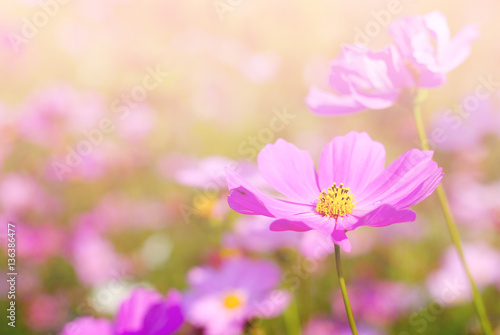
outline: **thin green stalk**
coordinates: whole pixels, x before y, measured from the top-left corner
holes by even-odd
[[[436,190],[451,239],[459,255],[463,267],[469,280],[473,295],[474,304],[482,326],[485,335],[493,335],[492,327],[491,327],[483,301],[469,269],[463,253],[460,236],[450,209],[446,194],[442,186],[440,184]],[[414,107],[414,116],[418,132],[422,147],[425,150],[429,150],[429,143],[425,131],[420,104],[417,102]]]
[[[335,243],[335,254],[337,273],[339,281],[341,291],[347,316],[351,330],[353,335],[358,335],[357,329],[355,323],[354,317],[352,311],[348,295],[344,277],[343,273],[341,260],[340,253],[340,247]]]
[[[299,312],[297,304],[297,298],[295,294],[289,306],[285,311],[284,315],[283,315],[287,332],[287,334],[297,335],[301,335],[302,333],[300,319]]]

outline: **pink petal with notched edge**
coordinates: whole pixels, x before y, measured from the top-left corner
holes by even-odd
[[[403,204],[410,206],[430,195],[439,184],[442,178],[442,168],[438,167],[437,163],[432,160],[433,151],[422,151],[417,149],[413,149],[406,152],[393,162],[378,176],[372,181],[369,184],[360,196],[356,198],[358,209],[369,210],[376,208],[378,204],[385,203],[395,205],[399,203],[399,208]],[[418,189],[420,192],[413,192]]]
[[[309,108],[316,114],[325,116],[332,115],[346,115],[362,111],[366,109],[365,107],[355,100],[353,96],[347,95],[337,95],[333,93],[327,92],[314,86],[310,88],[310,89],[305,101]]]
[[[278,139],[274,144],[267,144],[260,152],[258,156],[258,167],[261,174],[274,189],[295,201],[307,203],[311,203],[317,198],[320,191],[318,187],[317,177],[313,160],[307,151],[300,150],[293,145],[282,139]]]
[[[285,218],[293,216],[296,213],[300,213],[311,210],[311,206],[309,205],[289,202],[273,198],[263,193],[245,181],[237,174],[233,171],[227,168],[226,175],[230,195],[228,197],[228,202],[230,207],[237,212],[250,215],[262,215],[270,217]]]
[[[336,137],[323,148],[319,162],[319,182],[322,190],[329,188],[335,182],[338,187],[341,182],[345,187],[349,187],[357,201],[357,194],[363,190],[367,184],[384,170],[385,162],[385,150],[382,144],[371,139],[368,134],[364,133],[351,132],[347,134],[348,135]]]

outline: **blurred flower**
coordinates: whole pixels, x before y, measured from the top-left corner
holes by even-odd
[[[330,85],[337,93],[330,93],[313,86],[306,98],[306,103],[313,112],[322,115],[343,115],[370,109],[383,109],[389,107],[395,103],[404,88],[413,86],[411,76],[394,46],[389,46],[379,51],[370,51],[364,47],[352,46],[345,46],[338,59],[332,62],[330,77]]]
[[[361,226],[381,227],[395,223],[414,221],[417,214],[408,208],[429,196],[439,184],[443,176],[442,170],[432,159],[433,152],[414,149],[408,151],[384,169],[385,161],[385,150],[382,144],[374,141],[365,133],[351,132],[345,136],[336,137],[324,148],[319,163],[319,174],[315,169],[314,164],[308,153],[281,139],[274,144],[269,144],[260,151],[258,158],[259,171],[270,185],[277,191],[286,196],[288,200],[273,198],[263,193],[228,168],[227,180],[230,192],[228,199],[230,207],[239,213],[251,215],[261,215],[277,219],[271,225],[271,229],[277,231],[289,230],[305,232],[313,229],[331,237],[333,241],[347,251],[352,249],[345,232]]]
[[[90,92],[80,92],[68,85],[63,84],[46,88],[41,90],[35,91],[20,108],[19,129],[20,135],[24,138],[37,144],[52,147],[56,147],[64,143],[68,134],[74,135],[78,134],[82,131],[91,129],[97,126],[105,110],[104,104],[102,98],[97,94]]]
[[[177,291],[171,290],[166,298],[155,291],[143,288],[138,288],[134,290],[129,298],[121,304],[119,311],[114,322],[104,319],[98,319],[91,317],[80,317],[67,324],[62,331],[62,335],[92,335],[96,334],[103,335],[165,335],[174,334],[182,325],[184,321],[181,308],[181,296]]]
[[[348,335],[352,334],[351,329],[348,324],[337,322],[331,319],[322,317],[314,317],[309,320],[304,329],[303,334],[306,335]],[[358,324],[357,326],[359,334],[368,335],[381,335],[386,334],[379,330],[362,324]]]
[[[372,51],[363,46],[355,45],[344,47],[338,59],[333,61],[330,74],[330,85],[336,93],[330,93],[313,86],[306,98],[306,103],[314,113],[322,115],[343,115],[370,109],[385,109],[395,104],[398,99],[402,99],[405,88],[425,87],[429,88],[440,86],[446,81],[446,73],[458,66],[467,58],[470,53],[472,41],[477,38],[479,34],[475,25],[467,26],[451,39],[445,16],[437,11],[421,16],[410,16],[397,20],[390,25],[389,31],[397,46],[390,45],[379,51]]]
[[[58,327],[65,318],[69,307],[67,299],[61,295],[54,296],[46,294],[38,294],[29,298],[26,302],[28,310],[27,315],[28,320],[27,324],[32,329],[39,332],[52,330]]]
[[[3,175],[0,184],[0,205],[4,214],[8,214],[13,219],[32,212],[40,214],[52,214],[58,211],[60,207],[59,200],[46,192],[38,181],[31,176],[15,173]]]
[[[116,335],[120,335],[135,334],[139,335],[154,334],[161,334],[166,335],[175,333],[183,324],[184,320],[181,308],[181,296],[176,290],[171,290],[165,299],[160,294],[155,291],[142,288],[136,288],[129,299],[122,303],[115,320],[115,331]]]
[[[141,104],[133,109],[131,112],[118,123],[117,131],[121,137],[128,141],[132,143],[136,143],[141,141],[145,139],[151,132],[154,126],[154,120],[155,118],[154,111],[149,105]]]
[[[433,139],[438,149],[450,152],[465,152],[469,155],[480,150],[484,137],[489,134],[500,136],[500,110],[494,106],[492,99],[478,99],[478,105],[469,111],[456,111],[448,110],[441,112],[435,114],[433,121],[433,129],[440,132],[440,136]],[[466,98],[461,106],[468,106],[465,102]]]
[[[109,320],[102,318],[96,318],[88,316],[78,318],[71,322],[65,325],[64,329],[62,331],[61,335],[92,335],[96,334],[103,335],[114,335],[112,329],[112,324]]]
[[[353,283],[348,286],[349,297],[354,315],[372,325],[387,326],[395,322],[398,318],[414,308],[418,307],[421,302],[420,296],[420,292],[402,283],[385,281],[362,281]],[[333,305],[334,314],[342,315],[344,308],[343,300],[340,294],[335,294]]]
[[[441,259],[440,268],[428,275],[426,282],[427,287],[434,300],[445,306],[458,304],[471,300],[472,296],[469,282],[461,264],[460,260],[455,248],[450,247],[446,250]],[[483,289],[489,285],[493,285],[500,289],[500,269],[497,264],[500,264],[500,252],[487,244],[482,242],[463,244],[463,249],[466,261],[469,266],[470,271],[479,289]]]
[[[281,275],[279,268],[274,264],[268,261],[260,261],[241,258],[227,260],[219,269],[208,267],[199,267],[192,269],[189,273],[188,278],[191,288],[185,295],[185,301],[186,319],[196,326],[203,327],[206,335],[236,335],[242,333],[245,322],[254,318],[271,318],[280,315],[291,299],[288,292],[275,289],[279,283]]]
[[[160,162],[158,168],[160,173],[167,179],[173,179],[180,184],[198,189],[199,191],[193,199],[192,208],[199,216],[221,219],[227,214],[228,209],[226,198],[227,191],[226,172],[226,168],[229,167],[237,171],[257,185],[264,187],[269,187],[268,185],[259,174],[255,165],[245,160],[236,161],[222,156],[210,156],[199,160],[183,155],[174,154],[163,158]]]
[[[223,241],[224,246],[230,248],[239,248],[243,250],[258,253],[275,251],[284,248],[290,248],[298,250],[304,256],[311,259],[320,259],[333,252],[334,248],[329,238],[322,234],[314,230],[303,233],[299,233],[294,231],[280,232],[271,231],[270,226],[274,219],[265,217],[258,216],[256,217],[242,217],[236,222],[232,232],[225,234]]]
[[[450,186],[450,204],[455,215],[456,215],[458,222],[468,226],[476,230],[479,228],[500,228],[500,180],[487,184],[483,184],[471,179],[467,176],[463,176],[452,179],[453,182]]]
[[[125,275],[128,271],[130,267],[128,260],[123,256],[117,254],[112,244],[101,236],[97,231],[90,227],[83,226],[75,229],[72,245],[72,250],[73,264],[77,275],[81,282],[87,285],[97,285],[111,279],[116,279]]]
[[[134,199],[123,193],[115,192],[110,192],[102,197],[92,209],[75,217],[73,221],[73,226],[82,226],[89,227],[101,233],[119,231],[124,229],[135,230],[155,230],[167,225],[171,214],[169,208],[165,206],[162,202],[155,199]]]
[[[446,80],[446,73],[454,69],[462,63],[470,54],[472,42],[480,35],[475,24],[468,25],[464,28],[451,39],[446,17],[442,13],[435,11],[428,14],[419,16],[408,16],[397,20],[389,26],[389,32],[394,40],[397,47],[413,76],[416,87],[426,87],[430,88],[440,86],[444,84]]]

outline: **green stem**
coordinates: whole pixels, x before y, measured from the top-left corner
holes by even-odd
[[[446,194],[442,186],[440,184],[436,190],[445,219],[450,237],[459,255],[460,260],[469,280],[473,295],[474,304],[482,326],[485,335],[493,335],[493,333],[483,301],[468,267],[463,252],[460,236],[450,209]],[[429,150],[429,143],[426,135],[421,111],[420,104],[417,102],[414,107],[414,116],[418,132],[422,147],[425,150]]]
[[[300,335],[302,334],[301,327],[299,312],[297,304],[297,296],[295,295],[292,300],[289,306],[285,311],[284,315],[283,315],[285,323],[285,325],[287,329],[287,334]]]
[[[341,291],[347,316],[351,330],[353,335],[358,335],[353,314],[352,311],[348,295],[344,277],[343,273],[341,260],[340,253],[340,247],[335,243],[335,254],[337,273],[339,281]]]

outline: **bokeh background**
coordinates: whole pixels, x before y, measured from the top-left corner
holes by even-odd
[[[16,223],[18,244],[17,328],[12,329],[2,316],[1,334],[58,334],[64,324],[80,315],[113,316],[119,304],[135,285],[150,286],[165,294],[170,288],[187,289],[186,275],[193,266],[219,263],[243,253],[277,262],[285,274],[297,266],[301,271],[298,288],[293,290],[295,330],[287,329],[287,313],[248,330],[251,334],[324,334],[334,334],[346,322],[331,254],[311,261],[298,242],[277,244],[277,237],[249,228],[254,222],[240,223],[241,217],[227,208],[223,166],[232,160],[244,164],[254,164],[259,149],[281,137],[310,152],[316,160],[322,147],[333,138],[352,130],[367,131],[372,138],[385,144],[389,162],[419,143],[411,112],[399,107],[336,118],[322,118],[312,114],[303,101],[311,85],[326,86],[330,61],[337,56],[342,45],[360,41],[375,49],[390,43],[387,31],[388,22],[402,16],[440,10],[447,16],[452,34],[468,23],[478,22],[481,35],[466,62],[449,74],[447,84],[431,91],[422,108],[429,135],[436,128],[444,129],[445,139],[431,143],[446,174],[443,183],[448,192],[478,285],[481,289],[494,326],[500,326],[500,107],[496,90],[500,87],[499,3],[493,0],[435,1],[319,1],[315,2],[272,0],[142,1],[122,0],[19,0],[0,3],[0,194],[2,251],[6,246],[6,223]],[[363,228],[350,233],[354,250],[343,258],[356,320],[381,334],[481,334],[462,273],[456,263],[436,195],[416,206],[418,221],[380,229]],[[460,103],[486,81],[492,96],[471,113],[459,113]],[[453,130],[442,116],[448,112],[462,120]],[[7,300],[7,286],[4,279],[0,284],[3,317]],[[0,256],[0,268],[6,271],[7,257],[5,249]],[[397,4],[398,14],[384,15],[391,3]],[[197,334],[193,327],[185,325],[182,334]]]

